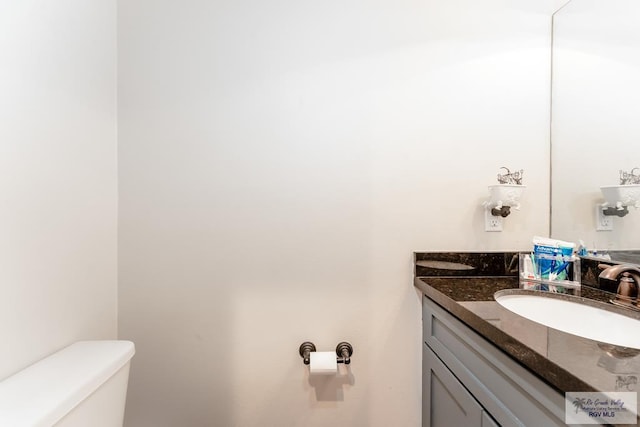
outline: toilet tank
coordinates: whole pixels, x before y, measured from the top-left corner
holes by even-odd
[[[11,376],[0,383],[0,426],[23,427],[122,427],[130,362],[135,352],[134,344],[129,341],[79,341],[65,348]]]

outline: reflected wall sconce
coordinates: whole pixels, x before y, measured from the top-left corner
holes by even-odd
[[[628,214],[630,205],[636,209],[640,207],[640,176],[633,173],[640,168],[633,168],[630,172],[620,171],[620,185],[615,185],[601,186],[600,189],[603,195],[605,201],[596,206],[596,230],[601,231],[608,231],[613,230],[613,222],[611,217],[617,216],[622,218]]]

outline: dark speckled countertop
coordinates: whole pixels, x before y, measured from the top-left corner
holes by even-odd
[[[494,268],[485,263],[477,276],[469,267],[487,260],[487,254],[453,253],[416,253],[416,270],[415,285],[424,294],[520,364],[560,392],[591,391],[639,391],[640,353],[612,346],[605,346],[595,341],[562,332],[536,323],[510,312],[498,304],[493,297],[494,293],[501,290],[520,289],[517,271],[513,271],[513,253],[490,253]],[[588,300],[609,301],[611,294],[584,285],[575,295]],[[640,318],[640,314],[630,310],[614,308],[618,312],[626,313],[633,317]],[[447,274],[446,268],[458,269],[454,274]],[[637,335],[640,331],[628,331]],[[456,262],[465,265],[456,267]]]

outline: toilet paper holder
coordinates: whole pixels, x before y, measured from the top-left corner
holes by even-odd
[[[350,358],[353,353],[353,348],[351,344],[347,342],[340,342],[336,347],[337,363],[350,364]],[[314,344],[310,342],[303,342],[299,348],[299,353],[302,358],[305,365],[310,365],[310,353],[316,351],[316,348]]]

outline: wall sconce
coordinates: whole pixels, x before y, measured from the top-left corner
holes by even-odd
[[[492,185],[488,187],[491,198],[483,203],[485,214],[485,231],[489,232],[502,231],[502,224],[503,218],[507,217],[511,212],[511,208],[519,211],[520,205],[520,199],[526,186],[522,185],[522,180],[523,170],[518,171],[511,173],[507,167],[501,167],[506,170],[506,174],[498,174],[498,185]]]
[[[613,230],[613,225],[612,216],[625,217],[629,212],[628,206],[636,208],[640,208],[640,176],[633,173],[639,168],[633,168],[630,172],[620,171],[620,185],[601,186],[600,189],[604,198],[604,203],[596,205],[596,230],[601,231],[608,231]]]

